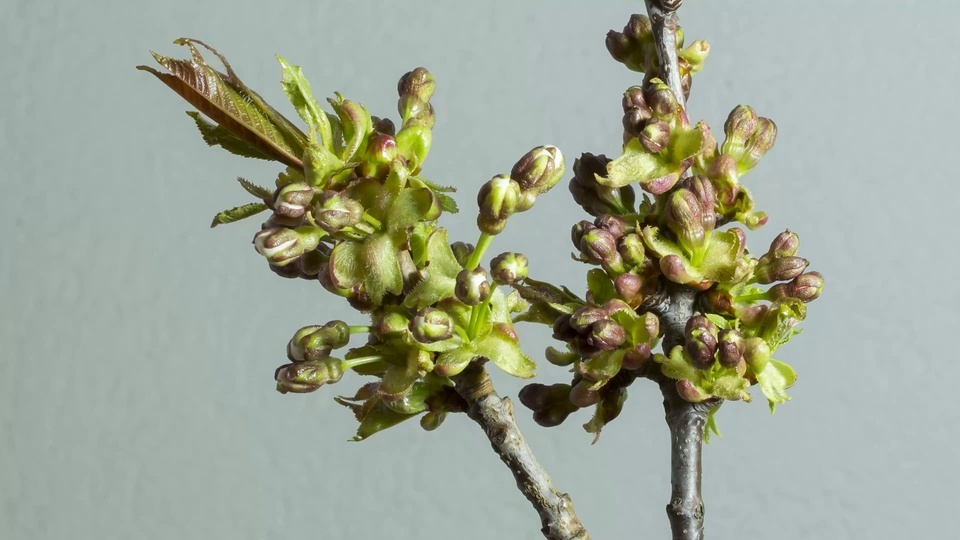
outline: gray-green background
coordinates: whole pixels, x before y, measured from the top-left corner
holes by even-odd
[[[178,56],[186,52],[170,42],[181,35],[205,39],[225,53],[248,84],[290,113],[279,87],[275,52],[303,66],[318,96],[337,91],[395,118],[396,79],[414,66],[426,65],[437,77],[435,142],[425,175],[460,188],[461,215],[446,218],[452,238],[476,241],[474,195],[478,186],[537,144],[557,144],[571,161],[582,151],[618,153],[621,92],[640,78],[608,58],[603,42],[607,29],[621,27],[642,1],[329,2],[161,1],[46,2],[0,1],[0,410],[0,539],[97,539],[538,538],[539,522],[478,429],[461,415],[429,434],[411,422],[360,443],[348,442],[355,421],[330,398],[358,386],[357,376],[315,394],[282,396],[273,390],[272,370],[285,361],[284,346],[296,328],[340,317],[357,324],[364,320],[311,283],[276,279],[250,245],[256,221],[209,230],[213,213],[247,200],[233,179],[240,175],[268,184],[279,168],[205,147],[186,115],[187,104],[134,65],[152,62],[147,49]],[[957,87],[960,77],[953,35],[960,11],[953,2],[686,1],[680,16],[689,40],[703,38],[713,45],[705,70],[696,78],[689,114],[719,129],[732,106],[746,102],[779,124],[779,144],[745,180],[772,219],[750,242],[759,250],[788,226],[802,236],[801,252],[828,281],[823,297],[811,305],[804,334],[777,353],[801,374],[791,401],[771,417],[764,402],[726,404],[718,417],[723,434],[705,452],[707,527],[710,538],[949,538],[957,501],[957,290],[954,213],[960,193],[949,160],[956,157]],[[638,382],[622,415],[593,447],[580,426],[586,413],[553,430],[539,429],[521,409],[520,424],[561,490],[569,491],[594,539],[667,537],[668,441],[657,391]],[[523,250],[532,258],[532,275],[582,289],[585,266],[570,261],[569,226],[585,216],[561,186],[513,221],[491,250]],[[536,358],[551,341],[546,329],[521,326],[523,347]],[[544,362],[539,380],[557,382],[566,374]],[[495,380],[502,393],[515,395],[521,384],[501,376]]]

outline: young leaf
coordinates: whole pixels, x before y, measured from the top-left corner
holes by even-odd
[[[514,377],[531,378],[536,374],[536,364],[521,351],[519,343],[500,330],[494,328],[484,339],[476,344],[477,354],[487,358],[506,373]]]
[[[272,160],[273,158],[255,148],[229,131],[218,125],[208,122],[197,111],[187,111],[186,114],[193,118],[205,142],[210,146],[219,146],[231,153],[239,156],[257,159]]]
[[[290,122],[242,83],[225,60],[218,52],[199,41],[182,38],[175,41],[176,44],[185,45],[191,50],[192,58],[188,60],[179,60],[151,53],[159,64],[171,72],[162,73],[148,66],[136,66],[141,70],[148,71],[220,126],[257,151],[273,159],[292,167],[302,168],[300,157],[306,143],[306,136]],[[227,70],[226,75],[207,65],[194,43],[204,46],[219,58]]]
[[[784,403],[790,399],[786,393],[786,389],[793,385],[796,380],[797,376],[794,370],[787,364],[771,358],[764,370],[756,375],[757,380],[763,393],[768,400],[771,412],[775,412],[776,404],[780,404]]]
[[[211,228],[216,227],[217,225],[235,222],[257,214],[267,209],[266,205],[262,203],[251,203],[220,212],[214,218],[211,224]]]
[[[263,187],[253,183],[252,182],[241,177],[236,178],[246,192],[260,199],[268,200],[273,198],[273,190]]]
[[[283,71],[281,83],[285,92],[299,115],[309,127],[311,141],[315,139],[315,134],[319,133],[322,145],[330,152],[334,151],[332,130],[326,114],[320,107],[313,95],[308,81],[302,73],[301,66],[291,66],[282,56],[277,56]]]

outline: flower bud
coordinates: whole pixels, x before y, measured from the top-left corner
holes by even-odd
[[[429,411],[420,418],[420,427],[426,431],[432,431],[438,428],[446,418],[448,412],[442,411]]]
[[[638,109],[646,111],[646,115],[644,120],[651,118],[651,114],[644,95],[642,86],[632,86],[625,91],[622,100],[622,107],[624,112],[634,109]]]
[[[477,200],[479,208],[478,225],[482,231],[488,234],[497,234],[503,229],[506,219],[515,212],[521,195],[521,190],[519,184],[508,176],[499,175],[484,184],[479,191]]]
[[[396,127],[392,120],[388,118],[382,118],[375,116],[371,116],[371,121],[374,131],[384,135],[395,136],[396,134]]]
[[[314,227],[302,227],[298,229],[278,228],[265,229],[255,234],[253,242],[257,251],[262,255],[267,258],[270,264],[281,267],[295,261],[306,252],[314,250],[318,246],[321,235]]]
[[[795,256],[799,248],[799,238],[797,234],[787,230],[778,235],[771,243],[770,247],[766,255],[771,258],[779,258]]]
[[[818,298],[822,291],[824,284],[823,276],[817,272],[810,272],[796,277],[791,281],[785,284],[776,285],[769,290],[768,294],[771,300],[778,300],[786,297],[795,298],[806,303],[810,302]]]
[[[718,336],[717,327],[708,318],[701,314],[697,314],[689,319],[685,327],[685,349],[694,367],[704,370],[709,369],[713,364],[718,345]]]
[[[287,345],[287,356],[292,362],[319,361],[329,356],[331,350],[343,347],[349,342],[350,332],[348,325],[342,321],[336,320],[321,326],[309,326],[299,329]]]
[[[380,315],[376,320],[374,324],[374,332],[379,336],[383,337],[395,335],[399,335],[407,331],[410,320],[402,313],[394,311],[389,311]]]
[[[528,261],[527,257],[520,253],[508,253],[500,254],[491,261],[491,272],[494,282],[500,285],[511,285],[526,278],[528,274]]]
[[[743,335],[739,330],[733,329],[721,329],[718,338],[719,343],[718,348],[718,359],[721,365],[726,368],[734,368],[738,366],[743,359],[743,355],[745,350],[745,339]]]
[[[620,298],[629,304],[634,305],[639,301],[640,292],[643,284],[642,280],[638,275],[630,273],[619,274],[614,281],[614,288]]]
[[[385,171],[388,165],[396,159],[399,153],[398,149],[397,142],[394,136],[383,133],[375,132],[370,135],[368,140],[366,152],[366,159],[362,166],[362,173],[366,176],[375,176],[378,172],[376,167],[372,167],[378,165]]]
[[[446,312],[433,308],[428,307],[420,310],[410,322],[408,327],[416,341],[423,343],[431,343],[450,339],[454,334],[454,322],[451,316]]]
[[[689,380],[685,379],[681,379],[676,382],[676,389],[681,398],[692,403],[699,403],[709,398],[710,396],[701,390]]]
[[[582,236],[579,247],[584,256],[590,261],[602,265],[606,268],[612,268],[617,269],[622,267],[622,259],[617,249],[617,243],[615,237],[608,232],[602,229],[594,229],[587,232]]]
[[[315,223],[329,233],[334,234],[345,228],[357,225],[363,217],[364,209],[361,203],[335,191],[329,190],[322,193],[313,208],[313,214]]]
[[[643,264],[646,260],[645,246],[641,237],[635,233],[631,233],[623,236],[618,243],[618,251],[622,258],[625,265],[629,268],[634,268]]]
[[[643,128],[639,136],[639,140],[643,148],[649,152],[655,154],[661,152],[670,143],[670,128],[666,121],[660,120],[655,120],[647,123]]]
[[[756,130],[747,142],[744,148],[744,153],[741,159],[738,160],[742,169],[747,170],[754,168],[763,155],[773,148],[777,135],[777,129],[775,124],[772,120],[760,117],[758,121]]]
[[[627,232],[633,230],[633,228],[629,222],[623,218],[612,214],[604,214],[597,217],[594,222],[594,225],[598,228],[604,229],[617,239],[619,239],[624,236]]]
[[[699,202],[694,194],[687,189],[681,188],[670,194],[664,215],[665,222],[670,230],[674,232],[682,245],[688,250],[692,251],[701,247],[706,239],[703,223],[703,213]]]
[[[700,175],[687,179],[683,185],[695,196],[701,207],[703,226],[706,234],[711,233],[715,226],[716,220],[717,194],[714,184],[706,176]]]
[[[597,179],[597,175],[603,177],[607,175],[606,166],[611,160],[603,155],[596,156],[585,152],[574,164],[573,168],[575,176],[569,183],[569,189],[575,201],[590,214],[596,216],[606,213],[624,214],[633,212],[636,195],[632,186],[628,185],[621,188],[612,188],[600,185]]]
[[[491,292],[491,288],[490,284],[487,280],[486,271],[482,268],[478,267],[472,270],[465,269],[458,273],[454,290],[456,298],[467,305],[474,306],[486,301],[490,296]]]
[[[590,333],[586,339],[588,345],[600,351],[608,351],[616,349],[626,341],[626,333],[623,327],[616,322],[610,319],[605,319],[595,322],[590,329]]]
[[[435,89],[435,79],[431,73],[425,68],[421,67],[417,68],[404,74],[400,79],[398,83],[398,94],[402,97],[406,95],[414,96],[419,100],[423,102],[428,102],[431,98]]]
[[[799,257],[792,256],[762,261],[754,268],[753,275],[757,283],[764,284],[790,280],[800,276],[809,264],[807,260]]]
[[[769,345],[761,337],[746,338],[743,356],[747,364],[755,375],[760,373],[765,369],[769,362],[771,355],[771,351]]]
[[[315,391],[325,384],[338,382],[343,376],[343,361],[335,358],[327,358],[320,361],[293,363],[282,366],[276,370],[275,375],[278,391],[284,394],[288,392],[299,393],[306,393]]]
[[[282,218],[293,219],[297,219],[303,217],[307,209],[310,205],[315,192],[314,188],[307,184],[302,182],[298,182],[285,185],[276,192],[273,202],[273,208],[275,213]]]
[[[582,306],[575,311],[566,323],[577,332],[588,332],[592,325],[596,322],[606,319],[609,315],[604,309],[592,306]]]
[[[651,83],[646,89],[644,95],[647,103],[655,116],[661,119],[672,119],[681,112],[681,108],[669,86],[661,82],[659,83]]]
[[[591,381],[582,380],[573,386],[570,392],[570,402],[580,408],[585,408],[596,404],[599,400],[599,394],[596,390],[592,388],[595,383]]]
[[[514,166],[509,176],[518,183],[522,191],[532,191],[538,194],[544,193],[550,189],[561,179],[565,172],[565,163],[563,155],[555,146],[540,146],[526,153]]]
[[[682,284],[691,284],[696,280],[687,270],[683,260],[677,255],[673,254],[669,254],[660,259],[660,270],[667,279],[675,283]]]
[[[577,335],[577,330],[570,325],[573,316],[567,314],[563,314],[554,321],[552,338],[566,342],[572,341]]]
[[[650,345],[646,343],[641,343],[628,350],[624,353],[622,369],[633,370],[643,367],[652,357],[652,353]]]
[[[724,131],[726,138],[722,147],[722,153],[738,157],[743,153],[744,147],[748,139],[753,135],[757,128],[758,122],[758,116],[752,107],[744,105],[739,105],[729,114],[724,126]]]
[[[473,245],[460,241],[456,241],[450,246],[456,260],[461,266],[465,266],[470,257],[475,249]]]

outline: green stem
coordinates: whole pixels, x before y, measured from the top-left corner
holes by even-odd
[[[482,232],[475,249],[468,260],[465,269],[468,270],[473,270],[478,267],[481,260],[485,252],[493,240],[494,236]]]
[[[374,226],[378,231],[382,226],[382,222],[374,217],[368,213],[364,212],[362,219],[366,222]]]
[[[369,356],[365,357],[361,357],[343,360],[343,368],[346,369],[351,369],[351,368],[376,362],[385,359],[381,356]]]
[[[368,333],[372,332],[372,326],[348,326],[349,330],[351,334],[361,334]]]
[[[769,299],[767,292],[762,292],[760,293],[748,294],[734,297],[734,303],[750,303]]]

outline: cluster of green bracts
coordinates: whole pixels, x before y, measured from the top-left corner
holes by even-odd
[[[587,296],[582,300],[568,291],[530,280],[516,286],[532,307],[520,319],[552,325],[555,338],[565,343],[565,350],[548,349],[546,356],[552,363],[570,367],[574,375],[570,384],[529,384],[519,396],[541,425],[557,425],[578,408],[596,406],[596,414],[584,427],[595,434],[619,413],[626,396],[626,388],[637,376],[674,379],[680,396],[694,403],[714,398],[750,401],[749,386],[758,385],[772,407],[789,399],[784,391],[796,380],[793,369],[770,356],[794,334],[807,313],[805,304],[818,297],[824,284],[821,274],[806,271],[809,262],[797,256],[798,236],[788,230],[777,237],[765,254],[755,258],[747,248],[745,229],[729,224],[738,223],[750,231],[766,224],[767,215],[756,210],[750,192],[739,181],[775,143],[777,126],[745,105],[733,109],[724,126],[724,141],[720,145],[704,121],[693,125],[669,88],[656,78],[657,70],[649,19],[635,14],[622,33],[611,32],[606,41],[612,56],[632,69],[648,73],[644,85],[629,88],[623,95],[623,153],[615,159],[585,153],[575,164],[570,189],[577,203],[596,219],[575,224],[572,233],[576,259],[597,267],[587,273]],[[696,293],[695,312],[685,326],[683,343],[660,355],[652,352],[663,332],[657,303],[679,288]],[[689,90],[690,76],[701,68],[709,46],[699,41],[679,53],[685,91]],[[636,187],[645,192],[638,205]]]
[[[521,282],[527,275],[527,260],[522,254],[504,253],[492,259],[490,273],[479,266],[493,237],[503,230],[510,215],[530,209],[538,197],[560,181],[565,171],[564,158],[555,147],[537,147],[523,156],[508,175],[497,175],[480,189],[478,223],[481,233],[476,247],[461,242],[451,243],[437,220],[444,211],[456,212],[456,205],[446,193],[454,190],[434,184],[420,175],[432,141],[434,77],[423,67],[406,73],[398,83],[400,125],[371,115],[363,105],[338,95],[328,100],[332,113],[321,109],[299,67],[280,59],[283,72],[282,87],[307,128],[303,132],[243,84],[223,57],[199,41],[177,40],[193,52],[190,61],[153,55],[170,73],[149,70],[216,123],[212,124],[191,112],[206,141],[242,156],[279,161],[287,166],[270,190],[241,179],[241,185],[260,201],[219,213],[213,224],[229,223],[267,210],[272,213],[254,238],[254,246],[278,275],[317,281],[329,292],[346,299],[353,308],[370,316],[369,326],[351,326],[340,320],[297,330],[287,347],[288,363],[275,370],[278,391],[305,393],[339,381],[348,370],[375,378],[352,395],[337,400],[354,411],[360,424],[357,440],[418,415],[425,430],[437,427],[449,412],[465,410],[466,404],[454,389],[456,378],[472,362],[490,361],[511,375],[530,378],[536,366],[520,349],[512,317],[528,307],[516,291],[506,294],[496,287]],[[222,61],[226,74],[207,65],[196,45],[204,46]],[[367,334],[366,344],[348,349],[351,335]]]

